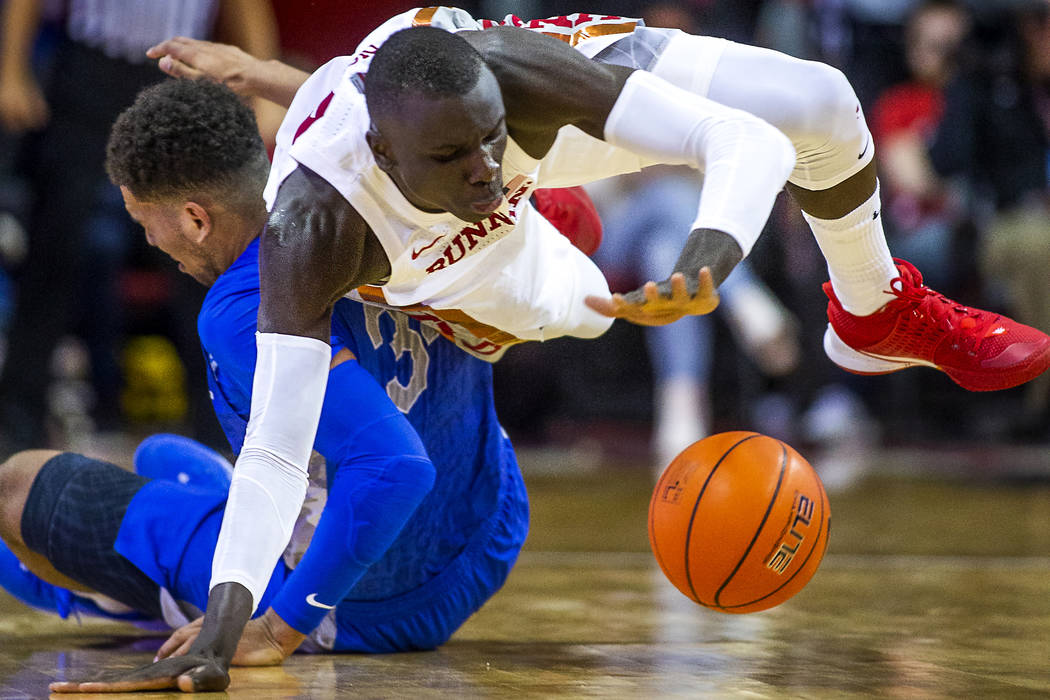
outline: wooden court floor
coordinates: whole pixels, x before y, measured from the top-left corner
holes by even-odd
[[[740,617],[697,608],[665,582],[648,552],[644,525],[650,477],[645,468],[619,468],[564,477],[529,476],[534,524],[527,548],[505,587],[439,651],[385,656],[295,656],[278,669],[234,669],[232,698],[546,698],[550,697],[641,698],[1001,698],[1050,696],[1050,484],[1033,478],[1016,481],[890,475],[873,476],[831,498],[833,521],[828,555],[812,582],[796,598],[770,611]],[[25,609],[0,592],[0,698],[46,698],[46,682],[105,668],[149,662],[161,639],[124,626],[93,621],[65,622]]]

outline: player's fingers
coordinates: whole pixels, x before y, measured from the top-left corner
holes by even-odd
[[[155,662],[160,659],[175,655],[177,650],[185,648],[194,641],[197,637],[202,624],[203,618],[197,618],[197,619],[175,630],[163,644],[158,651],[154,661]]]
[[[56,693],[69,693],[78,692],[78,683],[66,681],[54,682],[49,683],[49,691]]]
[[[619,317],[623,299],[622,295],[615,294],[610,298],[600,297],[592,295],[588,295],[584,300],[585,305],[596,312],[608,317]]]
[[[170,55],[165,55],[158,61],[158,67],[165,73],[173,77],[196,80],[200,78],[204,75],[201,71],[189,65]]]
[[[196,635],[192,638],[188,639],[171,654],[174,657],[182,656],[187,654],[192,646],[196,638]]]
[[[613,316],[613,305],[611,299],[591,295],[587,295],[584,300],[585,305],[592,310],[600,314],[607,316]]]
[[[161,42],[150,47],[146,52],[147,57],[155,59],[168,54],[179,56],[188,47],[191,40],[186,37],[180,36],[176,36]]]
[[[203,665],[193,668],[177,677],[177,687],[183,692],[189,693],[226,690],[230,682],[229,675],[214,665]]]
[[[643,292],[646,302],[652,303],[658,301],[661,296],[659,285],[654,281],[648,281],[643,287]]]
[[[167,658],[172,658],[186,655],[191,647],[196,638],[195,634],[194,636],[183,640],[179,645],[166,644],[166,648],[160,649],[154,659],[154,662]]]
[[[170,677],[161,677],[159,678],[119,681],[56,682],[49,684],[49,691],[57,693],[117,693],[141,690],[142,691],[166,689],[175,686],[175,679]]]
[[[715,292],[715,287],[713,279],[713,276],[709,267],[705,266],[700,269],[698,276],[699,285],[698,294],[700,296],[712,296]]]
[[[685,277],[681,272],[674,272],[670,278],[671,296],[672,300],[685,302],[689,298]]]
[[[167,658],[185,642],[185,636],[181,627],[173,633],[159,648],[153,662],[155,662],[160,659]]]

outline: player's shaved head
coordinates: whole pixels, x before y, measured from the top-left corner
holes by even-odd
[[[261,195],[269,170],[267,154],[252,111],[228,87],[207,81],[169,80],[143,90],[113,125],[107,147],[106,170],[113,183],[126,187],[143,201],[179,198],[202,198],[212,201],[221,199],[231,206],[262,206]]]
[[[465,221],[478,221],[491,214],[502,198],[502,160],[508,137],[505,108],[499,81],[478,53],[464,38],[433,27],[417,27],[397,32],[384,42],[372,59],[365,80],[365,93],[371,124],[366,137],[378,167],[386,173],[410,203],[424,212],[448,212]]]
[[[473,89],[485,67],[481,55],[466,41],[452,33],[429,26],[422,26],[402,30],[390,36],[380,47],[371,60],[365,82],[365,91],[368,110],[373,120],[380,119],[398,108],[401,98],[407,94],[439,98],[465,95]]]

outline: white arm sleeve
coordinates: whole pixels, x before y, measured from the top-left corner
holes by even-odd
[[[274,567],[289,540],[304,499],[308,482],[307,467],[321,411],[331,358],[330,345],[316,339],[271,333],[257,333],[257,361],[253,382],[251,414],[244,443],[236,463],[225,512],[213,561],[210,589],[221,583],[238,582],[252,593],[254,612],[265,590]]]
[[[691,165],[705,172],[698,215],[692,229],[707,228],[725,232],[737,240],[746,257],[759,236],[778,193],[783,187],[794,166],[795,152],[790,140],[780,131],[754,115],[722,105],[678,87],[646,71],[635,71],[628,79],[606,121],[604,133],[607,142],[659,162]]]

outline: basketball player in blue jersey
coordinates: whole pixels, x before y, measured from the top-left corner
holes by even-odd
[[[333,315],[331,372],[315,445],[313,489],[283,559],[273,570],[257,617],[249,623],[233,661],[246,664],[277,664],[300,646],[313,650],[384,652],[434,648],[442,643],[504,583],[526,536],[528,515],[526,495],[513,451],[494,412],[490,364],[470,356],[405,313],[342,299]],[[207,603],[211,565],[228,492],[221,476],[205,483],[198,476],[223,472],[201,446],[166,438],[135,456],[139,472],[189,474],[189,485],[170,479],[149,479],[77,454],[42,451],[19,452],[0,467],[0,537],[31,574],[5,553],[0,559],[0,583],[32,605],[137,620],[162,620],[175,627],[198,616]],[[267,215],[260,195],[269,165],[251,113],[229,89],[210,83],[171,81],[145,91],[115,124],[107,157],[110,176],[122,185],[129,213],[144,226],[148,240],[175,259],[182,270],[211,287],[199,317],[199,333],[210,369],[208,378],[216,411],[235,451],[242,447],[250,407],[259,298],[258,235]],[[179,629],[161,649],[161,657],[185,650],[200,628],[200,620]],[[114,689],[146,687],[132,675]]]

